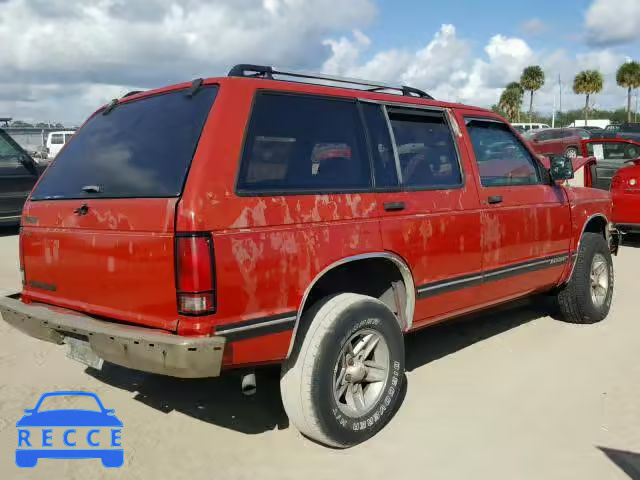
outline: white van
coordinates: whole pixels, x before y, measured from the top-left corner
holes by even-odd
[[[48,135],[46,145],[49,159],[53,159],[67,142],[71,138],[75,132],[73,131],[58,131],[54,132],[50,132]]]
[[[551,127],[547,124],[539,123],[512,123],[511,125],[518,130],[522,131],[523,132],[527,132],[531,130],[547,129]]]

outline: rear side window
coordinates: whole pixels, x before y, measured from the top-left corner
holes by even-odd
[[[180,194],[203,127],[217,93],[217,87],[205,87],[192,96],[188,96],[185,90],[143,98],[118,105],[106,115],[100,112],[92,117],[74,136],[50,166],[32,196],[32,200],[78,198],[176,197]]]
[[[413,109],[391,108],[388,112],[399,158],[403,185],[407,187],[420,188],[450,188],[462,185],[462,177],[456,149],[451,132],[442,112],[426,111]]]
[[[467,119],[466,124],[473,147],[482,185],[486,187],[497,186],[530,185],[540,183],[540,177],[536,162],[524,146],[505,124],[489,120],[485,121],[477,119]]]
[[[356,191],[370,188],[371,182],[370,168],[362,124],[355,101],[312,96],[271,93],[259,93],[256,97],[244,147],[237,187],[239,193],[256,193],[267,192],[290,193],[313,191]]]

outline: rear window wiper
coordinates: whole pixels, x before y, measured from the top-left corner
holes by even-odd
[[[203,80],[202,78],[198,78],[194,80],[193,80],[187,96],[191,98],[196,95],[196,94],[200,89],[203,85]]]
[[[87,185],[81,188],[86,193],[92,193],[96,194],[102,192],[102,188],[98,185]]]

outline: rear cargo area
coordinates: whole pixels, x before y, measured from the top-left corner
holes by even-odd
[[[173,89],[124,99],[95,113],[63,149],[38,183],[24,209],[22,222],[21,257],[25,280],[23,295],[25,301],[42,302],[114,320],[171,330],[177,329],[178,315],[175,272],[175,213],[201,134],[217,93],[218,86],[203,86],[197,91],[179,86]]]
[[[29,203],[25,214],[33,223],[23,227],[22,246],[26,283],[23,295],[33,300],[118,320],[171,330],[176,328],[177,310],[174,271],[174,239],[173,230],[176,199],[136,199],[133,207],[130,200],[96,200],[83,202],[76,200]],[[87,213],[81,216],[73,212],[82,205],[87,205]]]

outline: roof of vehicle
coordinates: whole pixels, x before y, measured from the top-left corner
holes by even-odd
[[[98,111],[123,103],[136,100],[148,96],[160,94],[182,89],[188,89],[195,93],[200,86],[216,84],[221,85],[240,82],[248,84],[252,84],[261,89],[285,90],[332,96],[340,96],[364,99],[402,105],[431,106],[442,108],[461,108],[474,110],[495,118],[503,118],[490,110],[483,108],[451,102],[437,100],[421,90],[406,86],[393,86],[379,82],[338,77],[332,77],[321,74],[312,74],[292,72],[282,72],[275,70],[269,75],[241,75],[237,74],[238,67],[247,67],[247,65],[236,65],[229,73],[228,77],[211,77],[140,92],[130,92],[121,98],[101,107]],[[272,76],[278,75],[306,80],[317,80],[317,82],[279,79]],[[387,93],[389,89],[398,93]],[[272,68],[270,67],[256,67],[260,68]]]

